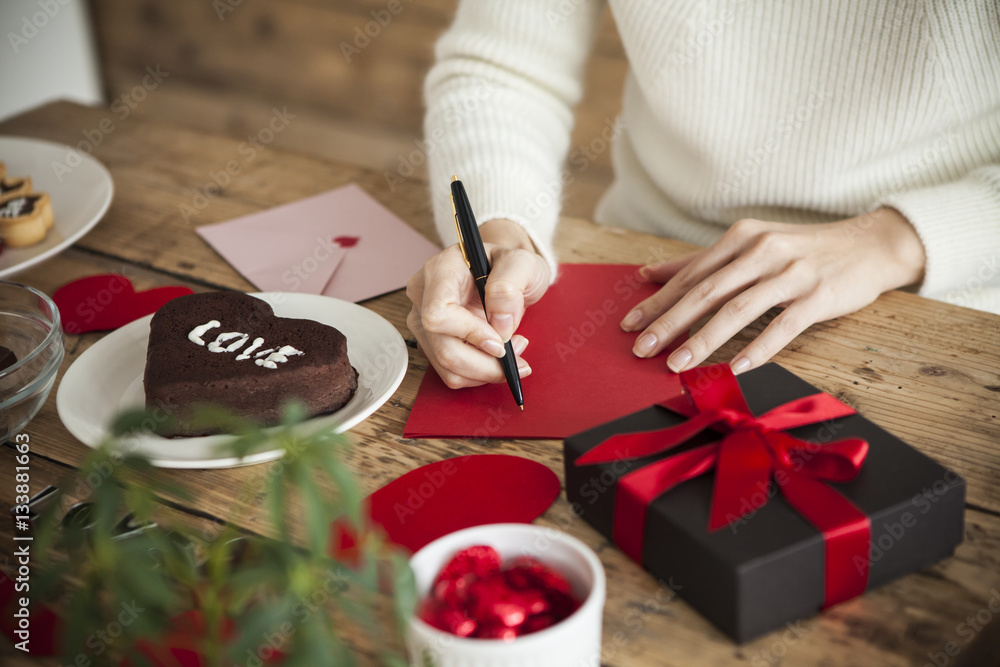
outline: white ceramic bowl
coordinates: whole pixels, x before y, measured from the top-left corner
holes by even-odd
[[[411,664],[415,667],[591,667],[600,666],[603,606],[605,602],[605,574],[597,555],[581,541],[555,529],[527,524],[491,524],[461,530],[438,539],[418,551],[410,560],[416,583],[418,599],[426,597],[438,572],[458,552],[472,545],[488,545],[497,550],[504,562],[522,555],[532,556],[564,575],[583,604],[573,615],[556,625],[541,631],[519,637],[513,641],[460,638],[433,628],[416,617],[411,620],[407,642]]]

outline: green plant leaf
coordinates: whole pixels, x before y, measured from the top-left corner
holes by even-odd
[[[292,600],[289,596],[285,596],[275,602],[255,607],[235,620],[241,632],[237,641],[233,642],[228,652],[230,659],[239,664],[249,651],[256,653],[259,647],[267,644],[267,635],[271,634],[278,630],[282,623],[291,622],[290,614],[293,607]]]
[[[91,579],[73,592],[68,603],[68,618],[75,619],[73,623],[63,623],[63,629],[61,647],[64,659],[71,665],[77,654],[88,652],[85,643],[86,639],[100,629],[102,624],[102,612],[100,608],[97,581]]]
[[[351,664],[355,661],[340,639],[345,630],[334,626],[330,612],[380,639],[381,633],[372,608],[377,589],[379,565],[392,557],[376,535],[362,534],[363,566],[355,571],[337,564],[327,556],[331,520],[346,513],[357,526],[361,521],[361,492],[353,473],[341,460],[347,441],[328,427],[303,435],[292,428],[306,417],[301,406],[291,405],[284,411],[283,426],[265,430],[216,408],[201,408],[197,417],[235,433],[235,453],[241,456],[264,448],[286,450],[266,481],[268,523],[279,538],[255,538],[252,559],[230,563],[228,541],[241,534],[229,525],[207,545],[208,564],[199,569],[190,548],[177,546],[173,538],[183,536],[185,545],[194,544],[183,528],[162,523],[173,514],[160,511],[166,497],[190,501],[192,495],[181,485],[173,483],[142,454],[126,453],[118,441],[110,441],[93,450],[81,465],[76,488],[88,491],[95,525],[89,530],[61,526],[55,512],[40,527],[35,539],[44,538],[53,553],[44,555],[31,593],[54,593],[67,586],[66,605],[70,665],[89,635],[115,621],[123,603],[134,599],[143,612],[123,635],[114,652],[123,652],[127,637],[157,636],[182,602],[197,599],[207,619],[233,618],[241,633],[230,654],[239,663],[266,640],[263,633],[289,622],[297,629],[287,665]],[[298,488],[307,535],[307,549],[299,548],[291,541],[286,499],[289,487]],[[156,518],[162,528],[114,541],[112,531],[119,518],[129,512],[144,520]],[[159,416],[143,410],[120,414],[114,425],[116,438],[149,428]],[[399,609],[412,607],[399,561],[393,561]],[[216,636],[204,646],[216,667],[224,658]],[[336,503],[324,497],[321,479],[328,477],[338,488]],[[304,617],[301,610],[314,608],[315,594],[325,588],[329,598]],[[387,652],[379,655],[384,664],[403,665],[401,659]]]
[[[286,403],[283,409],[283,416],[281,422],[282,426],[289,427],[304,421],[310,416],[305,406],[299,401],[293,400]]]
[[[303,506],[306,523],[308,544],[313,555],[322,557],[326,555],[330,537],[330,525],[334,517],[326,509],[314,479],[312,470],[304,465],[296,465],[295,469],[297,486]]]
[[[274,474],[269,481],[268,499],[269,509],[269,517],[271,524],[277,531],[282,540],[286,541],[290,541],[290,532],[288,524],[285,518],[286,490],[286,480],[284,474]],[[282,463],[287,471],[287,466],[282,458]]]
[[[156,541],[150,538],[149,534],[142,534],[120,542],[119,551],[121,557],[115,582],[121,585],[122,597],[124,601],[132,597],[142,600],[151,607],[156,609],[169,610],[175,605],[175,593],[164,567],[151,567],[152,563],[149,555],[152,550],[159,549]]]
[[[394,608],[399,632],[405,636],[411,618],[415,611],[418,600],[418,597],[414,575],[407,558],[395,551],[390,556],[390,563],[393,570],[394,579],[393,596]]]
[[[124,495],[121,488],[110,479],[97,486],[93,494],[93,515],[94,525],[91,531],[91,537],[103,544],[111,538],[113,526],[117,522],[120,511],[123,506]]]
[[[59,521],[65,494],[61,489],[69,485],[69,480],[64,480],[52,499],[39,513],[38,519],[34,525],[34,553],[42,554],[44,558],[49,558],[51,554],[50,546],[57,541]]]
[[[234,439],[227,445],[233,456],[237,458],[243,458],[255,452],[268,450],[274,447],[275,443],[275,438],[265,432],[257,430],[245,433]]]
[[[347,514],[352,526],[358,528],[362,527],[361,507],[362,503],[362,493],[351,471],[345,467],[335,454],[336,450],[331,448],[329,451],[320,453],[317,457],[321,466],[338,487],[339,497],[342,512]]]
[[[145,432],[163,433],[165,428],[173,426],[175,421],[171,415],[144,408],[137,408],[124,411],[118,414],[111,424],[110,430],[113,438],[121,438],[133,434]]]
[[[195,545],[193,539],[187,535],[178,527],[167,529],[161,527],[151,531],[147,535],[153,549],[158,552],[155,556],[159,559],[164,569],[165,578],[175,580],[179,583],[191,586],[195,585],[199,577],[194,549]]]
[[[56,591],[62,587],[64,578],[74,571],[70,563],[65,561],[59,562],[41,562],[31,583],[30,597],[34,600],[44,601],[53,598]]]
[[[192,407],[188,422],[196,428],[208,430],[218,430],[222,432],[239,435],[261,433],[262,429],[253,421],[237,415],[223,407],[209,404],[200,404]]]
[[[341,665],[346,666],[356,664],[352,656],[347,652],[334,634],[324,632],[326,624],[316,623],[310,623],[298,631],[295,643],[296,652],[313,659],[312,665]],[[317,613],[325,613],[321,610]]]
[[[409,663],[402,657],[389,653],[380,655],[381,662],[388,667],[408,667]]]
[[[262,581],[268,581],[272,575],[271,571],[265,568],[256,568],[248,570],[242,570],[234,574],[227,586],[229,592],[227,610],[230,615],[234,616],[244,614],[247,609],[264,591]]]

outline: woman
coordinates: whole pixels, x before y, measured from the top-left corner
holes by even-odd
[[[618,135],[612,150],[616,178],[595,211],[596,221],[664,235],[708,247],[645,269],[663,287],[622,319],[621,327],[636,334],[635,355],[656,356],[674,337],[711,312],[716,314],[666,361],[674,372],[693,367],[772,306],[783,311],[730,362],[736,373],[761,365],[809,325],[860,309],[888,290],[912,285],[922,294],[1000,313],[1000,6],[993,0],[954,3],[851,1],[839,3],[672,2],[661,0],[609,1],[630,65]],[[455,245],[431,259],[407,286],[413,308],[407,323],[445,382],[454,388],[504,380],[495,359],[512,336],[523,377],[531,370],[520,356],[528,342],[514,333],[525,309],[540,298],[557,273],[551,241],[559,212],[559,187],[584,65],[604,3],[593,0],[466,0],[436,48],[437,60],[426,81],[430,174],[437,227],[444,240],[456,238],[447,189],[451,174],[459,174],[466,185],[492,259],[484,320],[469,274]]]

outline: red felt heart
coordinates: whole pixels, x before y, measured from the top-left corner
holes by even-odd
[[[470,455],[435,462],[409,472],[378,490],[367,499],[372,523],[381,527],[391,541],[414,552],[437,538],[464,528],[491,523],[529,523],[546,511],[560,492],[560,483],[556,475],[545,465],[521,457],[506,455]],[[354,540],[351,532],[338,522],[333,529],[331,549],[335,557],[350,561],[353,555]]]
[[[193,293],[191,289],[179,286],[167,286],[136,293],[130,279],[120,274],[104,274],[81,278],[62,286],[54,292],[53,299],[60,312],[64,330],[68,334],[78,334],[93,331],[103,331],[116,329],[135,320],[155,312],[164,304],[175,298]]]
[[[345,249],[348,248],[353,247],[357,244],[361,237],[353,236],[339,236],[332,239],[334,243]]]

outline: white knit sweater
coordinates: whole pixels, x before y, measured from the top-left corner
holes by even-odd
[[[608,0],[630,62],[622,112],[612,150],[616,177],[594,214],[597,220],[708,246],[740,217],[802,223],[846,219],[885,205],[895,207],[911,221],[924,243],[928,263],[920,294],[1000,313],[1000,4],[995,0],[843,0],[837,1]],[[559,214],[561,184],[583,165],[565,165],[575,104],[582,95],[582,71],[604,3],[596,0],[465,0],[436,48],[437,60],[426,81],[427,115],[425,125],[434,208],[442,240],[455,239],[447,186],[453,172],[463,178],[480,221],[507,217],[524,226],[548,260],[554,262],[551,241]]]

